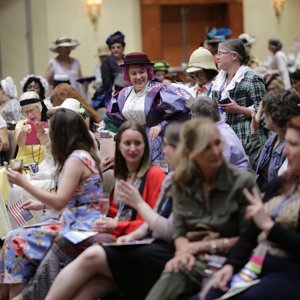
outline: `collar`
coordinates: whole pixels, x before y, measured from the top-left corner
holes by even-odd
[[[215,91],[222,92],[221,96],[221,100],[222,99],[230,98],[229,91],[233,90],[235,87],[237,83],[241,82],[245,75],[251,68],[247,66],[242,65],[237,71],[232,79],[228,85],[222,90],[222,85],[223,87],[227,76],[227,72],[223,70],[220,70],[216,78],[213,82],[212,91]]]

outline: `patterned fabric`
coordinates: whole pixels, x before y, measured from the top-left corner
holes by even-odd
[[[236,82],[235,87],[229,91],[229,97],[238,103],[237,104],[243,107],[253,107],[257,111],[260,102],[266,93],[265,87],[262,78],[255,74],[252,70],[248,70],[244,75],[244,77],[238,82]],[[238,114],[226,113],[226,123],[228,123],[236,133],[240,139],[243,145],[244,149],[248,149],[247,148],[248,137],[250,133],[250,128],[251,118],[246,116],[242,114]],[[218,101],[221,99],[222,90],[216,90],[213,85],[212,94],[212,98]],[[267,134],[262,127],[260,130],[260,134],[263,136],[265,141],[267,137]],[[221,71],[217,77],[224,75]],[[262,123],[261,126],[265,126]]]
[[[94,173],[87,178],[81,180],[71,199],[68,203],[61,217],[61,225],[56,224],[45,226],[41,226],[30,228],[21,228],[11,231],[8,235],[0,255],[0,283],[26,283],[33,275],[36,269],[37,264],[41,261],[59,231],[64,232],[70,229],[74,230],[79,229],[91,229],[93,223],[95,219],[99,218],[100,214],[98,208],[98,203],[99,195],[102,191],[102,182],[101,177],[95,167],[95,163],[91,157],[87,152],[76,150],[69,156],[78,158]]]
[[[163,143],[162,138],[163,130],[170,121],[179,121],[188,119],[188,110],[185,104],[186,100],[192,96],[186,90],[178,86],[164,85],[155,81],[153,81],[148,83],[145,99],[144,111],[146,118],[146,124],[145,124],[147,135],[151,128],[159,124],[162,129],[161,134],[154,140],[149,140],[151,159],[153,161],[163,159],[162,146]],[[133,88],[132,86],[123,89],[112,98],[107,108],[106,116],[115,123],[122,123],[127,120],[123,113],[123,109],[128,98]]]
[[[291,193],[289,193],[286,195],[282,195],[275,197],[269,201],[264,204],[264,206],[268,214],[272,216],[275,222],[280,224],[289,230],[294,230],[298,227],[300,206],[300,185],[298,184]],[[267,247],[268,253],[275,256],[285,257],[289,256],[288,253],[280,248],[274,243],[269,240],[267,240],[266,232],[262,232],[258,237],[258,242],[265,244]]]

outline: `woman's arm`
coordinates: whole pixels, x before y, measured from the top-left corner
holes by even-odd
[[[20,128],[16,128],[15,134],[16,138],[16,144],[21,147],[25,145],[27,133],[29,131],[29,127],[28,127],[25,125]]]
[[[46,76],[44,76],[46,80],[47,80],[50,84],[53,79],[54,72],[52,62],[50,61],[47,66],[46,68],[45,75]]]
[[[32,194],[35,198],[42,202],[46,205],[58,211],[64,208],[72,196],[80,181],[83,176],[88,176],[87,172],[87,168],[79,159],[74,157],[70,157],[65,163],[61,180],[56,194],[50,193],[42,190],[33,185],[21,174],[10,169],[7,172],[8,178],[11,183],[16,184],[20,186],[25,189],[28,193]]]

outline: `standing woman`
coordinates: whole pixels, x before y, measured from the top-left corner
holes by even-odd
[[[35,75],[29,75],[24,78],[23,78],[21,82],[21,86],[23,93],[25,92],[32,91],[36,92],[39,96],[42,107],[42,113],[41,120],[43,121],[47,121],[47,113],[48,109],[45,103],[43,102],[45,101],[49,86],[47,80],[41,76]]]
[[[61,235],[70,230],[91,230],[94,221],[100,217],[98,206],[99,198],[102,191],[102,179],[99,167],[99,162],[93,140],[81,116],[77,113],[69,109],[61,108],[51,117],[49,134],[53,158],[57,166],[56,175],[59,176],[57,192],[55,194],[41,190],[30,183],[24,175],[9,169],[7,175],[10,182],[20,186],[45,205],[59,211],[63,210],[60,220],[61,224],[46,225],[29,228],[22,228],[11,231],[6,238],[0,257],[0,275],[1,289],[6,285],[10,285],[10,297],[16,296],[33,275],[39,263],[59,231]]]
[[[221,107],[226,114],[226,123],[228,123],[236,133],[240,139],[247,154],[247,149],[248,137],[250,133],[251,113],[257,111],[260,102],[266,93],[265,86],[262,78],[256,74],[251,68],[246,66],[248,59],[245,48],[241,40],[237,39],[232,39],[219,43],[218,54],[218,67],[220,71],[213,84],[212,91],[212,98],[219,102]],[[268,135],[265,130],[261,125],[259,132],[260,137],[265,141]],[[221,104],[225,102],[229,104]]]
[[[288,66],[288,60],[286,56],[282,50],[281,52],[282,46],[282,44],[280,40],[276,38],[270,38],[268,41],[268,48],[271,54],[270,61],[270,70],[273,74],[274,73],[278,72],[282,77],[284,82],[284,88],[287,90],[291,88],[291,83]]]
[[[189,89],[193,97],[205,96],[209,96],[211,93],[212,85],[212,81],[218,73],[214,60],[214,58],[210,51],[202,47],[197,48],[191,55],[189,61],[186,71],[196,82],[194,86]]]
[[[6,77],[5,79],[1,80],[0,85],[0,113],[6,122],[6,123],[10,123],[15,124],[21,119],[22,119],[22,116],[20,112],[20,105],[18,100],[17,99],[17,89],[15,84],[12,78],[10,77]]]
[[[163,159],[162,147],[163,141],[163,132],[167,124],[172,121],[188,120],[188,111],[185,103],[191,96],[188,92],[178,87],[174,87],[170,85],[165,85],[154,80],[153,65],[146,54],[141,52],[133,52],[126,55],[123,66],[124,78],[127,82],[132,84],[132,86],[126,87],[113,97],[107,109],[106,116],[116,124],[120,124],[127,120],[134,121],[145,126],[150,146],[150,153],[152,161]]]
[[[236,242],[246,227],[247,222],[244,217],[247,202],[243,192],[244,187],[252,188],[255,184],[252,175],[236,168],[226,162],[222,154],[223,146],[219,132],[216,126],[210,119],[200,118],[186,122],[180,132],[180,141],[177,152],[172,191],[174,220],[173,227],[173,237],[176,249],[175,256],[167,262],[165,269],[161,276],[145,299],[150,300],[162,299],[167,300],[173,299],[179,300],[186,299],[201,288],[201,283],[206,265],[203,254],[221,254],[225,255]],[[204,240],[202,230],[210,234]]]
[[[101,67],[102,85],[95,93],[92,99],[94,108],[97,109],[101,107],[107,107],[111,98],[114,82],[118,75],[122,73],[122,70],[120,66],[124,63],[124,50],[126,45],[124,40],[126,36],[122,32],[118,31],[109,36],[106,41],[110,51],[110,55],[102,62]]]
[[[50,51],[55,52],[53,53],[58,53],[57,57],[50,59],[45,73],[45,77],[52,86],[53,80],[55,75],[67,75],[69,79],[71,84],[78,92],[82,93],[80,85],[77,81],[82,75],[80,63],[78,59],[70,57],[71,51],[75,49],[80,43],[75,39],[67,37],[58,37],[53,43],[52,47],[50,47]]]

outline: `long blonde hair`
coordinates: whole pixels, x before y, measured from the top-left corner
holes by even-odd
[[[176,152],[175,165],[175,169],[173,177],[173,182],[178,186],[183,189],[188,190],[192,187],[198,177],[201,181],[203,177],[203,172],[196,163],[195,159],[199,153],[205,150],[208,144],[210,138],[212,134],[217,128],[214,122],[210,119],[205,117],[201,117],[185,122],[181,129],[180,134],[180,139],[178,147]]]

